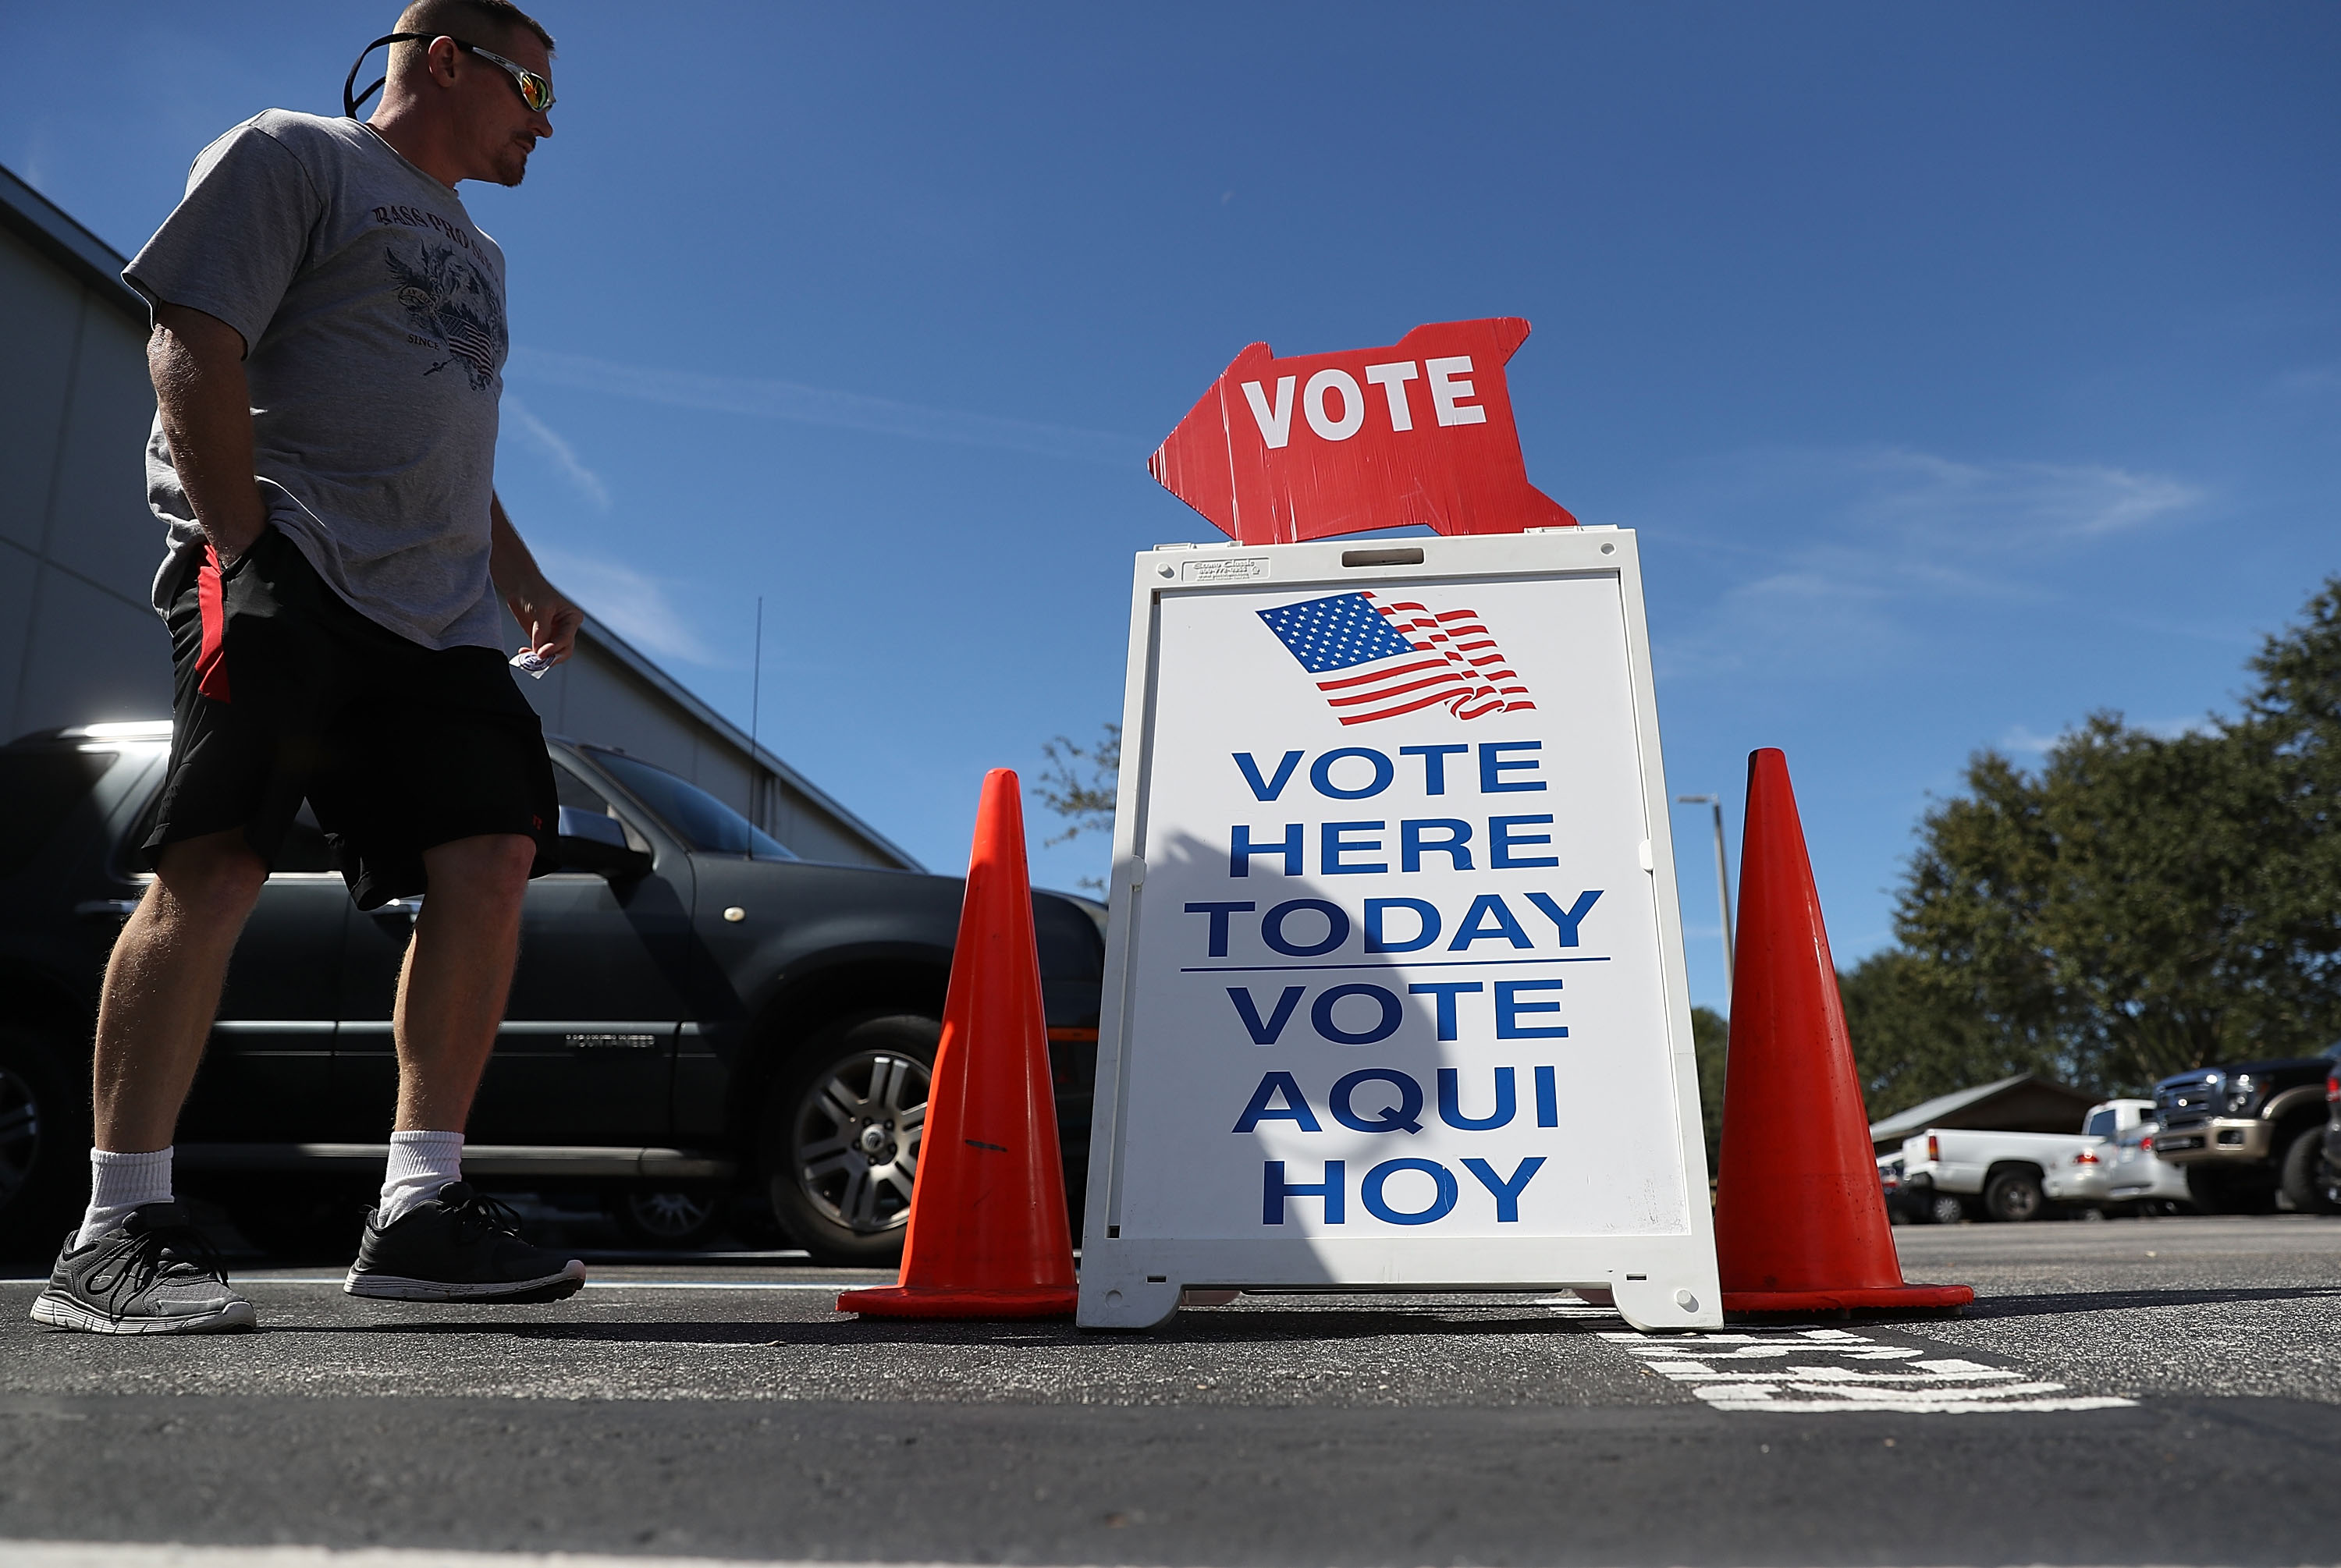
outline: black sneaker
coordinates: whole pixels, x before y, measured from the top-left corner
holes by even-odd
[[[215,1252],[174,1203],[155,1203],[139,1206],[119,1225],[77,1250],[69,1237],[55,1265],[49,1285],[36,1296],[29,1315],[35,1321],[60,1328],[115,1335],[193,1334],[248,1330],[256,1323],[253,1305],[228,1285]]]
[[[586,1275],[583,1262],[523,1242],[518,1234],[519,1217],[508,1206],[461,1182],[453,1182],[388,1226],[377,1228],[374,1213],[368,1216],[360,1252],[345,1280],[344,1290],[353,1295],[415,1301],[545,1302],[566,1298],[583,1287]]]

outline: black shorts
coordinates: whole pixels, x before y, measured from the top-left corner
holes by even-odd
[[[166,844],[237,828],[261,858],[273,863],[304,799],[311,803],[359,908],[427,891],[423,850],[477,835],[521,834],[537,840],[533,877],[557,868],[557,795],[540,724],[500,650],[474,646],[430,650],[368,620],[327,587],[293,541],[272,527],[223,573],[208,550],[183,572],[167,617],[173,644],[174,725],[168,775],[143,853],[149,868]]]

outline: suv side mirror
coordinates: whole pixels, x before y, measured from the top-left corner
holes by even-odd
[[[653,865],[651,854],[630,847],[623,825],[609,816],[564,806],[559,809],[557,830],[563,868],[596,873],[613,880],[631,879],[648,874]]]

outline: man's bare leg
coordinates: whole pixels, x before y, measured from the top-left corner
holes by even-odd
[[[429,889],[401,976],[393,1031],[401,1070],[399,1097],[383,1196],[344,1288],[353,1295],[395,1299],[495,1301],[560,1299],[583,1287],[583,1265],[560,1253],[531,1246],[479,1196],[445,1185],[459,1179],[463,1129],[501,1022],[517,954],[521,908],[536,844],[524,835],[497,835],[461,839],[424,852]]]
[[[120,933],[107,965],[97,1027],[93,1077],[95,1147],[105,1152],[130,1153],[164,1149],[172,1141],[175,1121],[204,1052],[234,945],[266,879],[266,867],[245,843],[240,828],[177,842],[162,850],[156,877]]]
[[[534,840],[521,835],[489,835],[456,840],[424,851],[429,889],[402,968],[393,1019],[393,1035],[400,1072],[395,1132],[462,1131],[501,1023],[516,959],[523,899],[535,852]]]

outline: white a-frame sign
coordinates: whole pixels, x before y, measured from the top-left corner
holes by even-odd
[[[1329,1286],[1354,1290],[1559,1287],[1607,1294],[1641,1328],[1713,1328],[1722,1322],[1664,785],[1635,534],[1572,527],[1521,535],[1426,538],[1360,550],[1354,542],[1166,547],[1138,556],[1079,1323],[1090,1327],[1149,1327],[1173,1313],[1182,1289]]]

